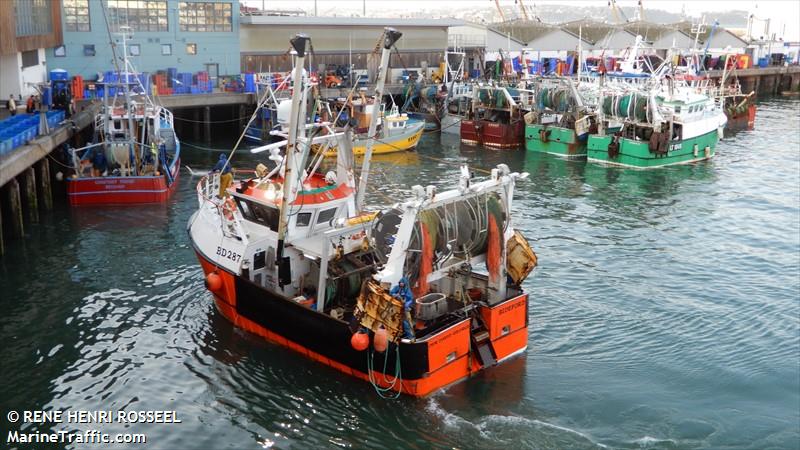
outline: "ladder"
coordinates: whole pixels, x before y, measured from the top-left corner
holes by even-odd
[[[473,310],[470,333],[471,345],[472,349],[476,352],[477,357],[479,361],[484,368],[497,364],[497,357],[490,338],[490,334],[485,324],[477,312],[477,310]]]

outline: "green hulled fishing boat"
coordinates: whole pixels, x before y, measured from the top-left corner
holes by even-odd
[[[607,92],[602,96],[598,133],[589,135],[587,145],[587,156],[589,161],[612,165],[644,169],[679,164],[684,164],[711,158],[715,153],[715,148],[727,120],[724,113],[716,105],[713,99],[685,86],[681,87],[669,86],[666,92],[657,92],[658,86],[649,92],[637,88],[616,86],[614,92]],[[615,132],[608,129],[607,120],[622,120],[622,128]]]
[[[535,152],[546,153],[569,158],[586,158],[586,141],[589,133],[596,130],[596,121],[593,112],[585,106],[582,98],[569,80],[559,80],[558,85],[546,87],[539,87],[536,92],[537,108],[526,116],[525,141],[527,150]]]

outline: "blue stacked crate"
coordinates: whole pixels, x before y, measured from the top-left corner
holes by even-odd
[[[178,73],[177,68],[168,68],[167,71],[167,87],[175,89],[175,81],[176,81],[178,77]]]
[[[249,73],[245,74],[245,92],[249,92],[248,93],[252,92],[256,92],[255,85],[255,75],[252,73]]]
[[[176,77],[177,82],[174,83],[174,94],[187,94],[191,92],[192,78],[192,73],[178,73]]]
[[[4,120],[0,122],[0,154],[5,154],[35,138],[38,133],[38,116],[33,114],[20,114]]]

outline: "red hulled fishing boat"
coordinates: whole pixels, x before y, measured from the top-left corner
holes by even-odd
[[[238,327],[297,351],[303,355],[355,377],[370,381],[381,394],[424,396],[524,352],[528,344],[528,295],[519,287],[537,261],[527,242],[512,226],[512,201],[516,182],[528,177],[498,165],[486,180],[473,179],[468,168],[463,166],[452,190],[439,191],[432,186],[413,186],[408,199],[382,210],[368,211],[363,206],[374,140],[368,141],[358,186],[355,181],[352,130],[324,122],[305,124],[306,109],[313,91],[301,73],[310,38],[300,34],[290,41],[296,53],[291,114],[287,129],[278,133],[285,140],[252,150],[270,151],[274,169],[260,163],[252,177],[236,180],[220,194],[219,176],[204,177],[197,186],[199,208],[190,219],[187,230],[218,311]],[[380,101],[391,48],[401,33],[386,28],[374,99]],[[325,147],[337,147],[336,164],[327,172],[320,169]],[[322,147],[315,157],[310,147]]]
[[[71,205],[101,205],[155,203],[165,202],[176,189],[180,166],[180,142],[175,133],[172,113],[162,106],[154,103],[145,90],[127,58],[126,45],[129,35],[123,29],[122,37],[125,69],[118,72],[118,81],[105,81],[104,86],[104,106],[95,118],[94,143],[78,149],[69,149],[73,172],[67,179],[67,194]]]

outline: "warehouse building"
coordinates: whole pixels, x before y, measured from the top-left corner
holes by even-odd
[[[46,81],[47,64],[46,49],[61,45],[62,41],[60,9],[57,2],[46,0],[1,0],[0,5],[0,101],[4,106],[10,95],[18,99],[35,93],[34,84]]]
[[[394,70],[417,69],[424,67],[438,67],[448,43],[448,28],[459,22],[454,20],[440,19],[412,19],[290,16],[249,15],[240,17],[241,72],[284,72],[291,69],[291,59],[289,53],[289,39],[298,33],[305,33],[311,37],[311,49],[308,64],[316,70],[322,65],[329,67],[352,65],[356,71],[369,71],[371,81],[378,64],[380,40],[385,27],[393,27],[404,34],[397,44],[397,51],[392,53],[390,65]]]
[[[87,79],[94,79],[97,74],[114,69],[113,52],[121,52],[121,42],[118,33],[122,27],[129,27],[134,36],[128,43],[128,54],[136,69],[143,72],[153,72],[171,67],[179,68],[181,72],[208,71],[213,81],[218,75],[239,74],[239,0],[61,0],[61,11],[59,24],[63,31],[63,44],[50,46],[47,52],[50,68],[66,69],[71,75],[80,75]],[[116,43],[114,50],[109,44],[111,39]]]

